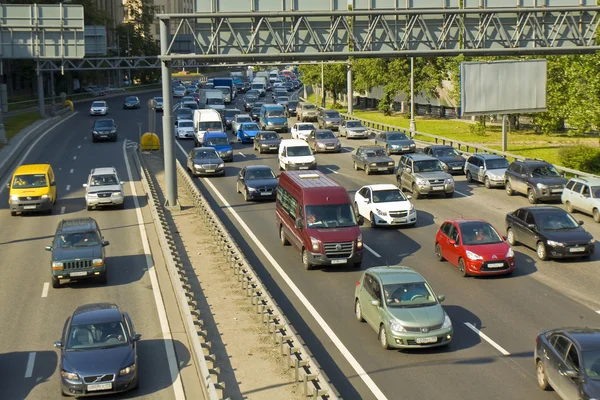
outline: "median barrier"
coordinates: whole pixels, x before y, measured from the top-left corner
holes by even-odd
[[[74,111],[74,107],[73,102],[69,100],[65,100],[64,103],[64,105],[70,108],[71,112],[73,112]]]
[[[157,151],[161,149],[160,140],[157,134],[150,132],[145,132],[141,137],[140,142],[140,151]]]

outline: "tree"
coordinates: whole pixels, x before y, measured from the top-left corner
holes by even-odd
[[[334,106],[336,104],[338,95],[346,90],[346,64],[324,64],[324,87],[326,92],[330,92],[332,94]],[[321,65],[301,65],[299,68],[302,75],[303,84],[319,86],[321,85]]]

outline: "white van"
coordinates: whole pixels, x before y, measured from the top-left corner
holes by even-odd
[[[315,170],[317,167],[317,162],[309,146],[304,140],[296,139],[285,139],[280,142],[278,156],[279,166],[280,170]]]
[[[217,110],[208,108],[209,109],[203,109],[195,110],[193,115],[194,137],[195,146],[200,147],[203,141],[204,134],[210,131],[225,132],[220,114]]]
[[[225,109],[225,102],[224,95],[222,91],[217,89],[207,89],[200,92],[200,102],[206,105],[206,107],[211,108],[216,110],[221,109]]]
[[[259,92],[259,96],[261,97],[265,96],[266,92],[266,82],[264,78],[260,77],[254,79],[251,84],[251,88],[252,90],[256,90]]]

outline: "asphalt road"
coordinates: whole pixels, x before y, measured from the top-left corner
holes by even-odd
[[[277,171],[276,155],[257,154],[250,146],[234,143],[234,163],[227,163],[226,177],[200,178],[198,183],[243,248],[248,258],[344,398],[433,399],[557,399],[556,394],[539,390],[536,385],[533,358],[535,336],[543,329],[560,326],[600,326],[600,300],[597,296],[599,259],[598,252],[590,261],[538,262],[533,251],[516,246],[517,270],[511,277],[487,278],[462,278],[453,266],[435,260],[433,249],[434,234],[444,219],[459,217],[477,217],[487,219],[503,232],[505,213],[529,204],[524,197],[508,197],[503,190],[488,190],[481,185],[467,183],[463,177],[457,177],[456,197],[413,200],[418,212],[418,222],[415,228],[372,230],[367,222],[362,228],[365,242],[370,249],[366,254],[362,269],[387,263],[407,265],[424,275],[437,293],[447,295],[444,307],[454,323],[455,335],[450,347],[418,351],[383,351],[379,346],[375,332],[365,324],[358,324],[353,314],[353,292],[361,272],[337,267],[306,271],[302,267],[299,253],[292,248],[280,246],[274,215],[274,203],[246,203],[235,189],[236,174],[244,165],[265,164]],[[375,183],[394,183],[393,175],[374,175],[367,177],[364,172],[352,170],[350,150],[373,140],[342,140],[344,151],[340,154],[317,155],[319,169],[343,185],[352,195],[363,185]],[[600,237],[600,229],[589,216],[577,215],[596,238]],[[177,156],[183,164],[186,154],[193,146],[193,141],[179,141]]]
[[[155,295],[146,259],[130,185],[126,184],[126,209],[120,210],[86,211],[83,185],[93,167],[114,166],[123,181],[129,181],[124,154],[125,139],[138,140],[138,121],[147,124],[147,114],[143,108],[139,110],[122,110],[123,96],[106,99],[111,108],[108,117],[115,118],[119,132],[118,143],[91,143],[91,128],[95,117],[88,116],[89,102],[74,106],[78,113],[42,138],[26,157],[23,163],[50,163],[55,170],[59,199],[51,216],[30,215],[11,217],[7,209],[8,191],[3,188],[0,197],[1,210],[0,215],[0,265],[3,275],[0,285],[0,320],[2,324],[0,331],[0,399],[45,399],[59,397],[58,351],[53,346],[53,341],[59,340],[65,320],[79,305],[96,302],[114,302],[131,315],[136,331],[143,334],[138,346],[140,385],[138,390],[117,398],[174,399],[176,394],[169,370],[168,348],[181,349],[180,355],[187,353],[182,342],[163,339],[164,326],[160,322]],[[56,226],[60,219],[90,216],[97,220],[105,238],[110,244],[107,249],[109,276],[107,285],[76,281],[60,289],[53,289],[50,284],[50,254],[43,249],[51,243]],[[130,158],[138,195],[144,193]],[[140,94],[142,104],[157,93]],[[179,360],[184,366],[189,360],[189,355]],[[144,196],[138,196],[142,207],[146,204]],[[6,177],[0,177],[3,184]],[[167,312],[178,313],[171,309]]]

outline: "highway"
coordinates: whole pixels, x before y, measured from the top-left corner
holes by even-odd
[[[235,142],[234,147],[234,162],[227,164],[225,177],[199,178],[198,184],[241,245],[248,258],[344,398],[385,399],[443,398],[450,399],[557,399],[556,394],[537,389],[533,357],[535,336],[543,329],[561,326],[600,326],[600,300],[597,296],[599,252],[590,261],[538,262],[533,251],[516,246],[517,269],[511,277],[487,278],[462,278],[453,266],[436,261],[433,249],[435,232],[444,219],[459,217],[478,217],[488,220],[503,232],[505,214],[521,206],[529,206],[525,197],[508,197],[503,190],[488,190],[482,185],[467,183],[464,177],[456,177],[457,185],[454,199],[428,198],[413,201],[418,211],[418,222],[415,228],[372,230],[367,222],[362,228],[367,250],[362,269],[385,264],[402,264],[415,269],[427,279],[437,293],[447,295],[443,305],[454,323],[455,335],[450,347],[416,351],[383,351],[379,346],[376,333],[369,327],[356,321],[353,312],[353,292],[361,271],[336,267],[305,271],[301,264],[300,255],[294,248],[280,246],[275,222],[274,203],[246,203],[235,188],[236,175],[243,165],[264,164],[278,172],[276,154],[257,154],[250,146]],[[345,150],[340,154],[317,154],[318,168],[344,186],[352,196],[363,185],[375,183],[395,183],[394,175],[374,175],[367,177],[364,171],[353,171],[350,152],[354,147],[374,141],[341,139]],[[185,166],[185,156],[193,146],[192,140],[178,142],[178,158]],[[585,220],[585,226],[596,238],[600,237],[600,228],[587,216],[576,214],[577,219]]]
[[[114,302],[131,315],[136,331],[143,336],[138,345],[140,389],[122,397],[128,398],[161,399],[181,398],[181,383],[176,371],[174,384],[171,373],[178,367],[172,349],[177,348],[182,365],[189,363],[189,354],[182,342],[163,339],[163,332],[169,333],[166,314],[178,315],[176,308],[165,310],[154,268],[147,264],[148,244],[141,232],[125,157],[126,139],[138,141],[138,122],[147,121],[146,110],[122,110],[123,96],[106,99],[110,107],[109,117],[115,119],[119,133],[118,142],[91,143],[91,127],[96,117],[89,116],[89,102],[76,105],[76,113],[59,126],[41,137],[21,163],[51,163],[57,178],[58,199],[53,215],[27,215],[11,217],[7,209],[8,194],[5,185],[8,176],[1,177],[0,200],[1,207],[0,218],[0,263],[3,275],[0,285],[0,318],[3,327],[0,331],[0,390],[2,399],[44,399],[60,397],[59,388],[58,351],[53,346],[54,340],[59,340],[65,320],[79,305],[97,302]],[[91,216],[97,220],[105,238],[111,243],[107,248],[108,283],[104,285],[90,282],[75,282],[54,290],[50,284],[50,253],[43,248],[50,244],[60,219]],[[125,183],[126,205],[125,210],[103,210],[87,212],[85,205],[83,185],[93,167],[114,166]],[[146,205],[144,193],[132,161],[129,157],[138,198],[142,207]],[[139,95],[143,104],[159,92]]]

